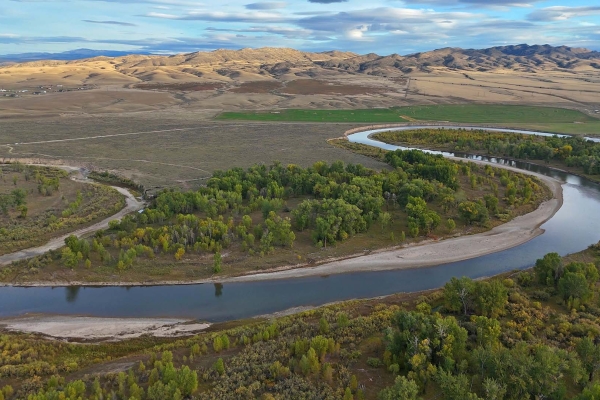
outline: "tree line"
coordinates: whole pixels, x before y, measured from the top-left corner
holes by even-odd
[[[387,143],[404,143],[412,145],[434,146],[441,147],[453,151],[467,152],[472,151],[484,151],[489,154],[507,157],[529,160],[541,160],[547,162],[554,161],[579,170],[589,175],[600,175],[600,143],[588,140],[578,136],[561,137],[557,135],[551,136],[544,136],[502,132],[487,131],[483,129],[477,130],[453,129],[435,128],[437,129],[424,129],[377,133],[375,137]]]

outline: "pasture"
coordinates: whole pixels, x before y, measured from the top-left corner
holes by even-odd
[[[600,132],[600,120],[576,110],[560,108],[514,105],[466,104],[450,104],[446,105],[433,105],[351,110],[305,110],[297,109],[262,111],[228,112],[221,113],[216,119],[223,120],[279,121],[332,122],[365,123],[379,123],[440,122],[480,124],[491,124],[526,129],[536,129],[559,133],[586,134],[594,134]]]
[[[235,167],[247,167],[259,163],[269,164],[274,161],[295,164],[305,167],[319,161],[342,161],[379,169],[386,166],[375,160],[328,145],[327,139],[341,136],[345,131],[358,126],[349,124],[259,123],[239,122],[229,123],[200,121],[191,114],[144,113],[125,116],[110,115],[100,118],[87,117],[46,119],[41,122],[34,120],[9,120],[0,122],[2,141],[0,145],[0,160],[4,157],[13,157],[43,163],[52,162],[111,171],[149,187],[179,186],[185,188],[197,187],[216,170],[223,170]]]

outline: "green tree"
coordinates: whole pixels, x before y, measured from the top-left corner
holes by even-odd
[[[596,344],[592,339],[588,337],[583,337],[577,344],[575,348],[588,375],[588,381],[591,382],[594,378],[595,373],[600,369],[600,345]]]
[[[491,378],[486,378],[483,383],[483,388],[485,395],[485,400],[502,400],[505,398],[506,390],[506,386]]]
[[[79,261],[77,254],[72,251],[69,247],[65,247],[61,252],[61,260],[63,264],[64,265],[69,268],[73,269],[74,268],[78,265]]]
[[[398,376],[395,380],[394,385],[386,388],[379,392],[378,396],[378,400],[419,400],[418,394],[419,392],[419,388],[416,382],[407,378],[403,376]]]
[[[225,367],[222,358],[219,358],[215,363],[213,366],[213,368],[219,375],[223,375],[225,372]]]
[[[198,385],[198,379],[197,372],[192,370],[187,366],[183,366],[179,371],[176,378],[177,386],[180,390],[182,395],[185,397],[189,396],[197,389]]]
[[[14,199],[14,204],[17,206],[25,205],[26,204],[26,200],[27,192],[23,189],[16,189],[11,192],[11,193]]]
[[[388,212],[384,212],[379,215],[379,217],[382,231],[384,231],[389,225],[391,221],[391,214]]]
[[[324,334],[329,333],[329,324],[325,318],[323,317],[321,317],[319,321],[319,329],[320,333]]]
[[[475,222],[482,224],[488,221],[489,217],[488,211],[485,206],[478,202],[468,201],[460,203],[458,207],[459,215],[464,219],[467,224],[472,224]]]
[[[443,292],[446,308],[451,311],[456,312],[462,312],[466,315],[471,305],[472,295],[476,286],[470,278],[464,277],[460,278],[453,277],[444,287]]]
[[[479,346],[489,348],[495,348],[500,345],[499,339],[502,332],[500,324],[497,320],[492,318],[488,318],[484,316],[472,316],[471,321],[475,324],[476,328],[477,336],[477,342]]]
[[[436,376],[436,381],[440,387],[444,399],[449,400],[479,400],[480,398],[475,394],[470,392],[471,383],[467,375],[462,374],[454,375],[448,371],[440,370]]]
[[[28,207],[25,205],[23,204],[19,206],[18,205],[17,209],[20,213],[20,218],[25,219],[27,216],[28,211]]]
[[[349,387],[348,386],[345,390],[343,398],[343,400],[354,400],[354,397]]]
[[[562,260],[559,254],[554,252],[546,254],[543,258],[536,261],[534,268],[535,273],[539,283],[543,285],[555,286],[562,274],[563,270],[563,265]]]
[[[217,251],[214,255],[213,260],[213,272],[216,273],[220,273],[222,270],[222,257],[220,253],[218,252]]]
[[[508,301],[508,289],[498,280],[490,280],[492,281],[475,282],[474,299],[474,303],[475,311],[482,315],[494,318],[504,314],[505,307]]]
[[[456,224],[454,220],[450,218],[448,220],[447,218],[446,224],[448,231],[451,232],[456,228]]]
[[[560,293],[564,300],[571,298],[585,301],[589,299],[592,293],[585,275],[578,273],[567,272],[558,282],[558,288]]]

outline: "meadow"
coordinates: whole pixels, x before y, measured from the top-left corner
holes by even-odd
[[[217,122],[200,120],[191,114],[156,113],[128,116],[113,115],[100,118],[85,117],[57,119],[46,119],[41,123],[35,120],[8,120],[0,122],[2,141],[10,146],[0,144],[0,160],[4,157],[11,157],[43,163],[54,162],[84,167],[93,170],[108,170],[152,188],[165,187],[195,188],[204,182],[217,170],[224,170],[234,167],[248,167],[257,163],[269,164],[276,160],[286,164],[291,163],[306,167],[316,162],[341,160],[347,163],[359,163],[371,168],[386,168],[385,164],[372,159],[341,150],[327,144],[329,138],[342,136],[345,131],[357,126],[352,124],[333,124],[279,123]]]
[[[216,119],[223,120],[278,121],[377,123],[433,122],[442,122],[480,124],[493,124],[521,128],[536,129],[559,133],[588,134],[597,134],[600,130],[600,120],[576,110],[560,108],[514,105],[468,104],[412,106],[380,109],[338,110],[303,110],[297,109],[262,111],[230,112],[221,113]]]

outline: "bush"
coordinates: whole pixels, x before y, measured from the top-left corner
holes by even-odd
[[[367,365],[374,368],[378,368],[382,366],[383,366],[383,362],[378,358],[374,357],[369,357],[367,360]]]

